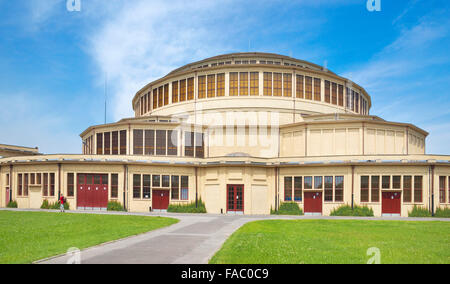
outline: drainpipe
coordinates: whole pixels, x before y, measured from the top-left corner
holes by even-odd
[[[196,191],[196,208],[198,208],[198,167],[195,167],[195,179],[196,183],[195,181]]]
[[[10,178],[9,186],[10,184],[9,189],[9,200],[11,203],[12,199],[13,185],[13,180],[12,176],[13,170],[13,166],[11,163],[10,167],[10,171],[9,180]]]
[[[355,167],[356,166],[352,165],[352,196],[351,205],[353,211],[354,208],[354,179]]]
[[[127,205],[128,199],[125,197],[127,196],[126,194],[128,186],[128,167],[125,163],[124,165],[124,178],[123,185],[124,183],[123,190],[123,204],[125,211],[129,212],[128,211],[128,203]]]
[[[61,163],[58,163],[58,201],[61,197]]]
[[[275,167],[275,211],[278,211],[278,205],[279,193],[278,195],[279,187],[279,168],[277,167]]]
[[[434,208],[434,173],[435,167],[433,164],[431,167],[430,165],[431,177],[431,185],[430,189],[431,191],[431,213],[434,218],[435,213]]]

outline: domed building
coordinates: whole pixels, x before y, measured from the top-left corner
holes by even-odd
[[[134,97],[131,104],[136,117],[124,119],[112,124],[92,126],[81,133],[83,155],[36,155],[0,159],[0,205],[5,206],[11,200],[16,200],[20,208],[39,208],[44,200],[56,201],[61,193],[67,198],[73,210],[105,209],[109,201],[119,201],[129,212],[144,212],[166,210],[170,204],[186,204],[203,200],[209,213],[226,214],[268,214],[285,202],[297,202],[307,215],[329,215],[332,210],[344,205],[367,206],[373,209],[376,216],[406,216],[414,206],[421,206],[431,211],[450,206],[450,156],[426,155],[427,132],[409,123],[390,122],[369,113],[372,105],[370,96],[363,87],[320,66],[290,57],[265,53],[237,53],[213,57],[186,65],[143,87]]]

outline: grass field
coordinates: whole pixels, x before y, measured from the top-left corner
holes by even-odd
[[[18,212],[0,211],[0,263],[28,263],[48,257],[64,253],[70,248],[74,247],[82,249],[103,243],[150,231],[177,223],[177,219],[155,217],[135,216],[103,215],[73,214],[68,214],[37,212]]]
[[[334,264],[366,264],[371,256],[367,256],[367,249],[374,247],[380,248],[381,263],[439,263],[450,264],[450,222],[363,221],[359,220],[298,220],[290,221],[270,220],[254,222],[245,225],[230,237],[219,252],[213,257],[210,263],[215,264]]]

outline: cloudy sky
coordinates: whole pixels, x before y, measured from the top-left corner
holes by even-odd
[[[191,62],[224,53],[254,51],[279,53],[319,64],[364,86],[374,100],[371,113],[387,120],[412,123],[430,132],[427,149],[430,154],[450,154],[450,2],[443,0],[381,0],[381,12],[367,11],[367,0],[246,0],[192,0],[188,1],[172,0],[81,0],[81,12],[68,12],[66,0],[0,0],[0,143],[39,147],[43,153],[81,153],[81,143],[79,134],[89,126],[104,123],[104,101],[105,77],[108,83],[108,123],[132,116],[131,99],[140,87],[178,67]]]

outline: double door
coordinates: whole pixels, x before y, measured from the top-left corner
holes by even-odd
[[[244,185],[228,185],[227,188],[227,212],[234,213],[243,213],[244,211]]]

